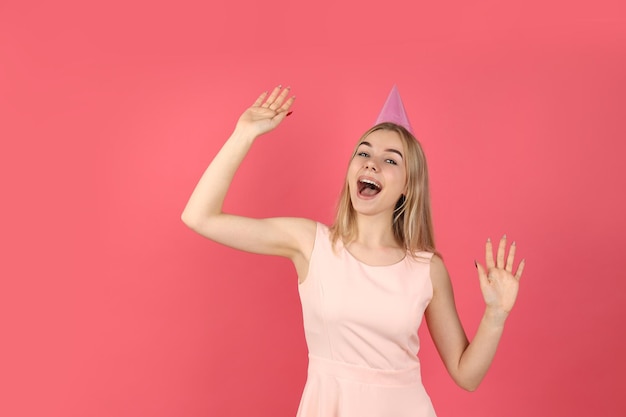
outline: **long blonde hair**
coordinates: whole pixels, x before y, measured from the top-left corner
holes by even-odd
[[[426,251],[436,253],[430,203],[428,172],[425,155],[420,144],[413,135],[405,127],[389,122],[385,122],[376,125],[367,131],[357,143],[352,155],[353,159],[359,144],[371,133],[378,130],[387,130],[397,132],[403,144],[405,152],[404,162],[407,175],[407,192],[397,201],[391,226],[396,240],[409,254],[414,256],[418,251]],[[357,234],[356,214],[350,198],[348,179],[347,175],[341,192],[334,223],[330,228],[331,240],[334,246],[339,239],[346,245],[355,239]]]

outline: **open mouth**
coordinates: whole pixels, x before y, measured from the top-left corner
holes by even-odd
[[[370,178],[360,178],[358,181],[358,191],[359,195],[367,197],[371,197],[377,195],[382,189],[382,185],[378,182]]]

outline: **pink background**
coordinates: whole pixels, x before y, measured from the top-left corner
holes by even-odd
[[[528,262],[519,298],[490,374],[475,394],[454,387],[423,327],[422,374],[439,416],[626,416],[624,323],[626,316],[624,263],[626,58],[626,25],[623,1],[389,1],[373,3],[330,1],[219,2],[191,1],[29,2],[5,0],[0,3],[0,176],[2,195],[0,271],[0,416],[294,416],[306,375],[306,353],[295,274],[289,261],[237,252],[200,238],[184,227],[179,215],[201,173],[229,134],[240,112],[262,91],[280,83],[290,84],[298,97],[293,114],[279,130],[257,142],[236,178],[226,204],[229,210],[251,216],[294,215],[330,222],[350,151],[357,137],[372,124],[393,83],[398,85],[413,125],[429,157],[437,240],[453,279],[459,312],[469,335],[473,334],[484,308],[472,260],[481,258],[484,239],[508,233]]]

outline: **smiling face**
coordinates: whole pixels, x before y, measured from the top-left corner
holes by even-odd
[[[402,194],[406,192],[407,179],[404,147],[399,134],[392,130],[379,129],[374,131],[362,139],[357,147],[348,169],[347,183],[352,204],[357,213],[367,215],[386,214],[392,217],[395,206]]]
[[[398,243],[412,254],[422,251],[436,252],[431,213],[427,162],[423,149],[413,134],[403,127],[389,122],[383,122],[374,126],[365,133],[358,142],[348,167],[348,171],[340,195],[335,220],[330,229],[331,239],[333,245],[340,241],[346,244],[357,238],[359,230],[358,216],[381,215],[388,216],[389,224]]]

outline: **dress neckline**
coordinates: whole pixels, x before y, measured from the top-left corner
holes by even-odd
[[[372,265],[360,260],[348,250],[348,248],[341,241],[342,245],[342,249],[348,254],[348,256],[358,263],[364,266],[372,268],[378,268],[391,267],[402,264],[406,259],[408,254],[404,253],[406,254],[399,260],[395,262],[389,264],[377,265]]]

